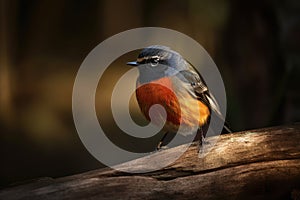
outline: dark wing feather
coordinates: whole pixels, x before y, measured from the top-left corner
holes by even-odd
[[[190,95],[204,103],[209,109],[215,113],[218,118],[224,122],[224,128],[226,132],[232,132],[229,128],[224,118],[220,112],[219,106],[213,95],[210,92],[205,82],[201,76],[197,71],[191,64],[187,62],[187,65],[190,67],[186,70],[183,70],[178,73],[177,76],[179,79],[188,84],[186,88],[190,94]]]

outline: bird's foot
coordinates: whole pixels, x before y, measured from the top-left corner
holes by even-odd
[[[198,151],[199,153],[199,157],[202,157],[207,150],[207,149],[209,146],[210,142],[208,142],[203,136],[200,141],[199,139]]]
[[[156,151],[159,151],[164,150],[169,148],[169,147],[164,145],[163,147],[162,142],[163,144],[162,140],[161,143],[160,141],[156,148]]]

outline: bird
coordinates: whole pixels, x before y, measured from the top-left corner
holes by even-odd
[[[185,59],[177,52],[166,46],[158,45],[152,45],[141,50],[136,61],[127,62],[127,65],[138,67],[139,75],[136,81],[136,89],[135,93],[139,108],[148,121],[150,121],[149,111],[151,107],[156,104],[163,106],[167,115],[165,124],[162,126],[165,133],[157,145],[156,149],[159,150],[165,145],[167,136],[168,135],[174,136],[180,126],[183,127],[185,137],[188,136],[195,126],[197,129],[195,140],[199,141],[200,146],[204,144],[207,129],[209,125],[212,114],[224,122],[223,133],[228,133],[232,132],[228,125],[225,121],[220,111],[219,106],[215,98],[209,90],[203,78],[193,65]],[[162,119],[163,113],[156,111],[153,123],[158,125],[164,121]]]

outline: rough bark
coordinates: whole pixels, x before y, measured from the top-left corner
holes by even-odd
[[[126,173],[107,168],[88,172],[81,174],[56,179],[44,178],[28,183],[0,190],[0,199],[125,199],[300,199],[300,124],[291,125],[247,131],[220,136],[215,146],[204,158],[199,158],[197,145],[193,144],[175,163],[163,169],[149,173],[137,174]],[[150,159],[145,157],[119,165],[123,168],[140,168],[143,159]],[[165,150],[159,156],[164,160],[184,146],[180,146]],[[209,137],[208,142],[214,139]]]

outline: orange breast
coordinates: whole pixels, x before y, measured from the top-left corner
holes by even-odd
[[[149,115],[149,110],[151,106],[155,104],[159,104],[163,106],[167,112],[167,121],[171,122],[175,124],[180,124],[181,115],[180,114],[180,108],[178,100],[176,96],[172,90],[171,89],[171,83],[169,79],[167,78],[163,78],[151,83],[143,84],[145,85],[137,85],[139,86],[136,91],[136,95],[139,106],[142,112],[148,120],[150,120]],[[157,113],[158,116],[163,114],[161,113]],[[159,119],[159,117],[156,118]]]
[[[180,124],[182,124],[188,127],[198,125],[202,126],[207,120],[210,114],[210,112],[206,105],[190,96],[183,88],[181,92],[174,92],[173,84],[170,78],[166,77],[146,84],[139,85],[136,91],[136,95],[139,106],[142,112],[149,121],[149,110],[151,106],[155,104],[159,104],[163,106],[167,113],[167,122],[165,128],[177,131],[176,130]],[[155,117],[153,122],[158,124],[162,114],[158,111],[155,115]]]

